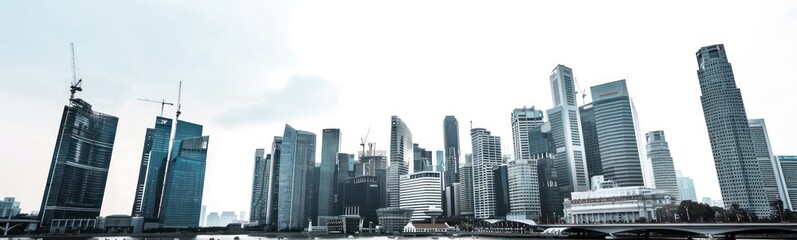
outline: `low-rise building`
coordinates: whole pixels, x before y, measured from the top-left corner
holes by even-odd
[[[409,222],[403,229],[405,234],[408,233],[447,233],[456,229],[450,226],[446,223],[438,224],[427,224],[415,223]]]
[[[410,209],[394,207],[387,208],[382,208],[377,210],[377,215],[383,232],[388,233],[394,233],[403,231],[403,227],[407,225],[410,221],[414,210]]]
[[[4,218],[13,217],[19,214],[20,214],[21,209],[20,208],[20,202],[16,201],[14,197],[6,197],[2,200],[0,200],[0,218]]]
[[[598,181],[595,188],[591,191],[579,192],[573,192],[570,199],[565,199],[564,206],[565,221],[570,224],[591,223],[612,223],[616,222],[621,223],[646,222],[656,218],[655,210],[669,204],[675,204],[675,198],[666,191],[643,187],[615,187],[612,181]]]

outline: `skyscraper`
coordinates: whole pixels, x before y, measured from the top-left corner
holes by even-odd
[[[318,216],[333,216],[336,212],[334,211],[336,191],[335,177],[336,173],[336,165],[337,155],[340,151],[340,143],[341,135],[339,129],[324,129],[322,132],[322,142],[321,163],[319,187],[318,212]]]
[[[775,172],[780,167],[776,164],[777,160],[772,152],[765,121],[762,119],[749,119],[750,131],[756,158],[760,168],[762,182],[767,199],[768,202],[774,201],[778,199],[786,199],[786,192],[781,188],[783,179]]]
[[[443,125],[444,131],[444,140],[445,162],[445,168],[444,181],[446,185],[459,181],[459,158],[460,154],[459,131],[457,119],[453,116],[445,116]]]
[[[413,143],[413,155],[414,167],[413,172],[430,171],[434,170],[433,169],[432,156],[432,152],[420,147],[418,143]]]
[[[437,150],[439,151],[435,151],[435,164],[434,171],[440,172],[444,172],[445,170],[445,162],[444,151],[443,151]]]
[[[510,210],[510,216],[523,219],[538,220],[541,214],[540,197],[540,193],[538,177],[538,162],[534,159],[522,159],[509,161],[507,166],[508,174],[508,183]]]
[[[473,186],[474,208],[474,215],[476,218],[485,219],[496,216],[495,184],[493,180],[493,173],[492,169],[503,162],[501,151],[500,137],[496,136],[492,136],[490,132],[483,128],[475,128],[471,129],[473,168]]]
[[[474,202],[473,175],[472,154],[465,154],[465,164],[461,168],[459,172],[459,185],[460,189],[459,194],[459,214],[462,216],[474,216]]]
[[[554,104],[553,108],[547,111],[550,123],[555,152],[554,154],[557,173],[559,190],[563,196],[569,198],[571,192],[581,191],[585,191],[589,189],[589,183],[587,165],[585,158],[579,112],[576,101],[573,73],[571,69],[563,65],[558,65],[552,72],[550,76],[550,80],[552,88],[552,99]]]
[[[49,227],[52,219],[85,218],[94,218],[99,216],[103,201],[109,167],[114,144],[118,121],[117,117],[93,111],[90,104],[78,98],[73,98],[64,108],[57,137],[54,151],[39,213],[42,227]]]
[[[510,210],[510,192],[508,170],[506,163],[501,165],[497,165],[492,168],[493,176],[493,180],[495,192],[495,217],[505,217],[509,214]]]
[[[333,215],[340,215],[344,214],[346,193],[345,187],[346,179],[354,176],[348,170],[348,168],[352,154],[344,153],[338,153],[337,156],[336,181],[335,185],[336,193],[334,199],[334,203],[335,207],[332,212]]]
[[[133,208],[131,216],[140,216],[151,221],[158,218],[162,196],[165,173],[166,160],[169,149],[169,145],[173,123],[172,119],[160,117],[156,117],[155,127],[146,130],[144,147],[142,157]]]
[[[254,168],[252,188],[252,193],[250,209],[250,221],[253,222],[257,221],[260,224],[266,224],[266,216],[268,204],[267,203],[267,198],[269,173],[268,171],[271,158],[271,155],[265,153],[265,149],[256,149],[254,161]]]
[[[312,170],[315,166],[316,135],[310,132],[297,130],[286,124],[281,146],[280,160],[279,189],[277,217],[277,230],[282,231],[302,230],[311,218],[312,205],[316,205],[316,203],[306,202],[308,195],[313,193],[307,189],[312,187]]]
[[[159,217],[160,222],[163,227],[197,227],[199,223],[204,186],[206,163],[209,140],[209,136],[202,136],[202,125],[177,120],[173,146],[166,169],[166,174],[162,202]]]
[[[384,186],[380,186],[378,177],[374,175],[367,175],[355,177],[345,179],[345,202],[344,204],[345,208],[355,208],[360,216],[364,218],[364,223],[373,222],[374,224],[378,223],[376,212],[384,201],[381,198],[381,188]]]
[[[537,171],[539,195],[540,213],[540,220],[549,223],[557,222],[558,218],[563,217],[563,205],[564,197],[559,190],[558,183],[558,178],[554,156],[555,151],[550,131],[550,123],[544,123],[543,125],[533,128],[529,131],[530,152],[533,156],[530,158],[537,161]]]
[[[664,132],[659,130],[660,131],[652,131],[646,134],[646,143],[647,155],[652,165],[656,189],[667,191],[671,196],[676,197],[681,197],[677,176],[674,168],[673,159],[670,153],[669,147],[665,137]]]
[[[781,200],[784,202],[784,207],[793,211],[797,210],[797,190],[797,156],[777,156],[778,161],[780,166],[780,174],[784,180],[784,191],[787,193],[785,198]]]
[[[638,124],[632,106],[632,101],[629,95],[625,80],[620,80],[591,87],[591,91],[593,102],[581,107],[581,120],[586,148],[589,176],[603,175],[605,179],[614,181],[618,187],[645,186],[645,179],[643,173],[642,161],[648,161],[641,157],[638,140],[640,133],[636,132]],[[589,156],[594,156],[594,147],[598,147],[599,158],[591,160]]]
[[[678,183],[678,187],[680,195],[679,200],[683,201],[690,200],[694,202],[698,201],[694,185],[694,180],[689,177],[683,176],[680,170],[677,170],[676,173]]]
[[[511,121],[513,141],[515,159],[530,159],[528,131],[532,128],[543,124],[543,112],[534,108],[535,107],[529,108],[523,107],[523,108],[515,108],[511,114]]]
[[[412,135],[406,124],[397,116],[391,116],[391,123],[390,162],[390,165],[387,170],[387,191],[389,207],[399,207],[399,184],[400,176],[408,173],[411,166],[413,154]]]
[[[206,205],[202,205],[200,213],[200,218],[199,227],[207,226],[205,225],[206,223],[207,207]]]
[[[752,141],[746,112],[740,90],[736,85],[731,65],[728,61],[725,49],[722,44],[701,47],[696,53],[697,62],[699,67],[697,71],[701,90],[701,101],[713,154],[722,197],[726,205],[737,204],[742,208],[748,209],[754,212],[759,216],[768,216],[770,211],[761,179],[761,173],[759,165],[756,159]]]
[[[279,183],[281,151],[282,142],[283,138],[280,136],[275,136],[272,143],[271,154],[272,158],[268,167],[269,174],[268,178],[267,202],[266,223],[274,228],[277,224],[277,221],[279,205]]]

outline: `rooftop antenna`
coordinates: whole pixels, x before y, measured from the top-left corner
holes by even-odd
[[[182,81],[179,82],[178,93],[177,110],[176,115],[176,119],[174,120],[178,120],[180,115],[181,115],[181,95]]]
[[[82,84],[82,77],[81,79],[77,79],[77,69],[75,57],[74,43],[70,43],[71,50],[72,64],[73,80],[70,86],[70,101],[74,99],[75,92],[82,91],[81,82]]]

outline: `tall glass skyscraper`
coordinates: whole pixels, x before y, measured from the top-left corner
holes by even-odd
[[[387,177],[386,182],[389,207],[398,207],[400,202],[399,203],[400,176],[408,174],[411,167],[413,154],[412,135],[406,124],[397,116],[392,116],[391,121],[390,160],[390,165],[387,170]]]
[[[698,68],[697,73],[701,90],[701,101],[713,154],[722,197],[726,205],[737,204],[742,208],[749,209],[759,216],[768,216],[770,212],[762,182],[759,164],[756,159],[751,136],[749,124],[740,89],[736,85],[732,67],[728,60],[723,44],[701,47],[696,53]]]
[[[253,179],[252,188],[252,193],[250,209],[250,222],[254,222],[257,221],[258,225],[266,224],[267,205],[267,197],[269,173],[268,171],[271,158],[271,155],[265,153],[265,149],[260,148],[255,150]]]
[[[496,136],[492,136],[490,132],[483,128],[476,128],[471,129],[473,168],[473,184],[474,210],[474,217],[481,219],[496,217],[496,192],[494,178],[492,168],[503,163],[503,159],[501,153],[501,148],[500,137]]]
[[[42,227],[49,227],[53,219],[92,218],[99,216],[101,210],[117,127],[118,119],[117,117],[93,111],[91,105],[79,98],[71,99],[69,105],[64,107],[53,155],[39,213]]]
[[[139,171],[139,176],[133,208],[131,216],[140,216],[146,219],[153,220],[158,218],[162,196],[165,173],[167,161],[166,160],[168,154],[172,128],[172,119],[160,117],[156,117],[155,127],[146,129],[145,140],[141,163]]]
[[[459,167],[460,147],[458,122],[455,116],[449,115],[444,118],[443,129],[444,127],[444,139],[445,165],[444,183],[448,186],[459,181]]]
[[[178,120],[176,126],[173,146],[166,169],[166,174],[162,202],[159,215],[162,227],[197,227],[199,223],[203,194],[209,136],[202,136],[202,125]]]
[[[511,121],[514,152],[514,158],[517,160],[525,159],[526,160],[530,159],[531,155],[529,149],[529,141],[528,134],[530,129],[541,125],[544,123],[543,118],[543,112],[534,108],[535,107],[529,108],[523,107],[523,108],[515,108],[511,114]]]
[[[679,200],[683,201],[690,200],[694,202],[698,202],[694,185],[694,182],[692,178],[685,176],[683,176],[680,170],[676,170],[676,177],[678,182],[678,186],[680,195]]]
[[[335,204],[335,196],[342,193],[338,193],[335,182],[336,180],[336,165],[337,155],[340,151],[340,145],[341,134],[339,129],[323,129],[322,134],[321,159],[319,188],[318,211],[318,216],[332,216],[337,212],[334,208]],[[343,191],[341,188],[339,191]]]
[[[272,144],[271,155],[272,159],[271,159],[268,171],[269,173],[268,180],[267,201],[266,223],[274,227],[277,225],[277,214],[279,207],[279,181],[281,160],[281,148],[283,140],[282,136],[274,136]]]
[[[635,117],[625,80],[620,80],[591,87],[591,91],[593,102],[581,108],[581,120],[585,145],[590,142],[585,150],[592,157],[594,152],[599,152],[599,157],[595,159],[586,158],[589,170],[589,176],[603,175],[605,179],[614,181],[618,187],[645,186],[645,179],[643,173],[642,161],[648,161],[642,158],[637,140],[641,133],[636,132],[638,124]]]
[[[474,216],[474,202],[473,175],[472,154],[465,154],[465,164],[461,168],[459,172],[459,185],[460,189],[459,194],[459,215],[464,216]]]
[[[544,123],[543,125],[530,129],[528,136],[529,138],[531,158],[537,161],[537,175],[539,187],[540,220],[547,223],[554,223],[558,218],[563,217],[563,204],[564,198],[559,189],[558,178],[554,155],[555,152],[554,145],[551,135],[550,123]]]
[[[286,124],[282,141],[280,162],[278,211],[277,209],[277,230],[282,231],[292,231],[304,229],[308,223],[308,219],[311,219],[312,210],[316,204],[306,201],[309,196],[312,192],[313,183],[312,182],[311,168],[315,167],[316,134],[310,132],[297,130]]]
[[[551,72],[550,81],[552,88],[552,99],[555,107],[547,111],[550,123],[555,152],[554,154],[559,187],[561,194],[567,198],[570,197],[571,192],[581,191],[585,191],[589,189],[588,171],[585,156],[584,144],[581,133],[582,134],[579,111],[577,104],[576,93],[572,69],[563,65],[559,65]]]
[[[418,143],[413,143],[413,155],[414,167],[413,172],[430,171],[434,170],[433,169],[432,156],[432,152],[420,147]]]
[[[648,132],[646,135],[647,143],[646,147],[647,151],[647,155],[652,165],[656,189],[668,191],[671,197],[681,197],[676,173],[674,167],[673,159],[670,153],[669,147],[663,131],[662,130]]]
[[[756,160],[758,161],[761,172],[762,183],[767,197],[768,202],[774,201],[778,199],[786,199],[786,193],[781,186],[783,185],[782,179],[779,174],[776,173],[779,167],[777,163],[777,160],[772,152],[765,121],[762,119],[749,119],[749,123],[752,141],[755,152]]]

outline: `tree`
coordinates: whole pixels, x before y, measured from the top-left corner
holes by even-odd
[[[715,210],[710,206],[706,204],[697,203],[689,200],[685,201],[682,201],[677,210],[680,221],[691,222],[709,222],[715,220]]]
[[[785,210],[784,205],[782,200],[778,199],[777,200],[771,201],[770,204],[773,213],[770,216],[770,220],[774,222],[786,222],[790,221],[792,216],[791,211],[792,210],[786,209]]]

